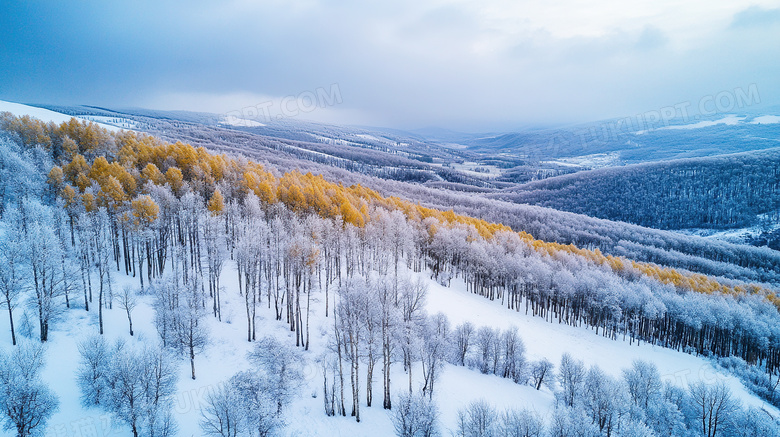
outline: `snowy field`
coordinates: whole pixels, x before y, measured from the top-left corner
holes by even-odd
[[[259,127],[266,126],[265,124],[258,122],[254,120],[240,118],[233,116],[225,116],[220,122],[220,124],[229,126],[248,127]]]
[[[99,122],[98,117],[77,117],[41,108],[10,102],[0,100],[0,112],[9,112],[17,116],[28,115],[32,117],[37,118],[44,122],[53,122],[58,124],[69,121],[72,117],[81,120],[90,121],[94,121],[102,127],[110,131],[119,131],[120,127],[115,126]]]
[[[685,130],[705,128],[719,125],[734,126],[747,123],[748,124],[773,124],[780,123],[780,116],[776,115],[765,115],[753,117],[751,121],[746,121],[747,117],[743,116],[738,116],[734,114],[730,114],[718,120],[704,120],[694,123],[664,126],[654,129],[657,130]],[[641,135],[647,132],[646,130],[641,130],[634,133],[637,135]]]
[[[102,125],[108,125],[116,127],[127,130],[131,130],[137,128],[137,123],[133,120],[125,118],[119,117],[97,116],[81,116],[80,118],[95,122]]]
[[[773,124],[780,123],[780,116],[776,115],[766,115],[762,116],[756,117],[749,123],[754,124]]]
[[[739,117],[735,115],[729,115],[717,120],[706,120],[695,123],[680,125],[676,125],[666,126],[658,128],[658,130],[666,130],[689,129],[697,129],[702,128],[709,127],[721,124],[732,126],[736,125],[742,122],[746,117]]]
[[[585,155],[568,158],[563,158],[551,161],[546,161],[543,163],[550,163],[572,167],[583,167],[589,169],[594,169],[606,167],[616,166],[620,164],[620,153],[616,152],[612,152],[608,153],[604,153]]]
[[[501,304],[466,292],[462,282],[453,279],[451,287],[444,287],[422,274],[429,284],[427,308],[429,313],[444,312],[453,325],[469,320],[477,327],[486,325],[499,328],[517,326],[526,346],[529,360],[546,357],[557,365],[563,352],[568,352],[588,365],[598,365],[609,374],[617,376],[637,358],[655,362],[664,380],[683,386],[698,380],[708,382],[725,381],[745,405],[759,406],[777,414],[777,410],[747,392],[739,381],[716,370],[704,359],[660,347],[606,339],[589,329],[572,327],[549,322],[504,308]],[[189,361],[183,358],[179,362],[179,380],[174,410],[181,437],[202,435],[199,425],[200,413],[207,392],[239,371],[249,368],[246,355],[254,345],[246,341],[246,324],[243,299],[238,293],[235,264],[228,262],[223,273],[223,323],[208,317],[210,343],[204,353],[196,356],[196,380],[190,379]],[[51,420],[46,436],[71,437],[132,435],[128,427],[113,424],[109,415],[98,409],[81,407],[75,378],[79,360],[77,342],[97,332],[97,311],[69,310],[53,329],[47,348],[47,365],[42,376],[60,398],[60,410]],[[361,424],[350,417],[328,417],[324,414],[322,398],[322,373],[316,359],[326,346],[325,336],[333,319],[324,317],[324,293],[315,292],[312,307],[311,350],[304,354],[307,360],[304,369],[307,384],[287,412],[285,436],[393,436],[391,421],[381,406],[381,371],[375,371],[375,399],[372,407],[361,406]],[[445,365],[434,395],[441,413],[441,422],[444,435],[456,426],[457,411],[473,400],[486,398],[500,409],[511,407],[528,407],[549,419],[554,400],[552,392],[547,388],[537,391],[526,385],[518,385],[509,380],[461,367]],[[132,315],[136,336],[130,338],[126,314],[115,305],[113,309],[105,311],[105,336],[110,339],[156,342],[158,337],[153,324],[152,296],[144,296]],[[270,335],[293,342],[286,324],[273,320],[273,312],[265,306],[259,313],[258,337]],[[395,364],[392,380],[394,394],[408,388],[408,377],[399,364]],[[11,347],[7,318],[0,318],[0,345],[6,350]],[[115,291],[126,285],[138,287],[137,279],[116,275]],[[14,312],[17,326],[22,325],[22,308]],[[419,365],[413,369],[413,376],[421,376]],[[348,409],[351,404],[348,394],[346,401]],[[365,380],[361,384],[365,397]],[[78,302],[78,295],[71,300]]]

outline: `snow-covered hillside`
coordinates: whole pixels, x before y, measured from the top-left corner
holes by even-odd
[[[636,359],[652,361],[658,366],[662,379],[683,387],[694,381],[714,382],[724,381],[744,405],[763,408],[777,416],[778,410],[748,393],[739,381],[717,369],[706,359],[655,346],[609,340],[590,330],[552,323],[505,308],[500,304],[466,292],[463,283],[453,279],[452,287],[445,287],[430,279],[427,273],[421,273],[428,287],[427,310],[430,314],[443,311],[453,324],[469,321],[475,325],[502,328],[518,326],[530,359],[547,358],[557,364],[565,351],[589,365],[597,365],[615,378]],[[223,322],[208,317],[209,343],[204,353],[196,357],[197,380],[189,379],[189,362],[183,358],[179,361],[179,381],[174,403],[174,414],[180,428],[179,436],[197,436],[202,434],[199,424],[206,395],[239,371],[250,368],[246,356],[255,344],[247,342],[243,300],[238,291],[235,263],[227,264],[222,276],[223,294]],[[43,377],[60,398],[60,410],[51,420],[47,435],[81,437],[97,435],[129,435],[129,428],[112,422],[109,414],[94,408],[85,408],[80,405],[76,375],[79,359],[78,342],[98,332],[97,312],[71,308],[56,325],[47,346],[47,364]],[[326,333],[331,329],[332,317],[325,318],[320,304],[313,307],[311,351],[305,352],[304,374],[307,382],[285,417],[287,425],[285,436],[394,436],[391,419],[378,401],[370,408],[361,408],[362,422],[357,424],[352,417],[327,417],[324,413],[322,399],[322,369],[316,360],[327,344]],[[549,420],[554,403],[553,393],[547,387],[539,390],[493,375],[484,375],[475,370],[446,364],[434,396],[441,413],[442,429],[456,429],[457,411],[474,400],[487,399],[499,408],[527,407]],[[158,337],[153,322],[152,296],[144,296],[133,314],[135,336],[130,338],[126,314],[115,305],[105,312],[105,336],[110,339],[123,339],[129,342],[156,342]],[[272,335],[293,345],[294,339],[285,323],[273,320],[273,310],[266,307],[260,313],[258,336]],[[398,362],[392,376],[395,392],[402,393],[409,379]],[[6,318],[0,318],[0,345],[7,349],[11,347]],[[125,286],[138,287],[137,279],[119,275],[113,288],[118,290]],[[419,361],[413,369],[416,385],[421,385]],[[324,293],[315,292],[315,299],[324,299]],[[377,374],[375,384],[381,385],[381,376]]]
[[[11,102],[0,100],[0,112],[9,112],[16,116],[28,115],[46,122],[53,122],[58,124],[69,121],[72,117],[82,120],[95,122],[102,127],[111,131],[119,131],[120,127],[104,123],[96,117],[76,117],[42,108]],[[127,128],[131,127],[128,123]]]

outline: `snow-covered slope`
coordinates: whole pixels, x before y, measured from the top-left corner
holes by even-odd
[[[17,103],[0,100],[0,112],[9,112],[17,116],[28,115],[39,119],[45,122],[53,122],[58,124],[60,123],[69,121],[73,116],[45,109]],[[107,124],[98,122],[97,124],[106,129],[113,131],[120,131],[119,127],[114,126]],[[85,118],[81,117],[74,117],[78,119],[90,121]]]
[[[621,369],[629,367],[634,359],[640,358],[656,363],[663,379],[682,386],[700,380],[708,382],[725,381],[744,405],[760,406],[777,415],[777,410],[749,393],[738,380],[715,369],[707,360],[672,350],[648,345],[609,340],[588,329],[561,325],[504,308],[501,304],[466,292],[463,283],[453,280],[451,288],[442,286],[421,273],[428,285],[427,309],[429,313],[444,312],[454,325],[467,320],[478,326],[507,327],[518,326],[531,360],[545,357],[557,364],[565,351],[591,365],[597,365],[613,376],[620,376]],[[225,287],[222,323],[209,316],[210,343],[203,354],[196,356],[196,380],[189,379],[189,362],[183,358],[179,361],[179,382],[174,404],[174,413],[180,427],[179,436],[201,436],[199,424],[206,394],[237,372],[249,368],[246,355],[254,345],[246,341],[246,325],[243,301],[238,291],[235,263],[227,263],[221,279]],[[49,434],[59,436],[128,435],[129,431],[125,426],[112,423],[109,415],[98,409],[81,407],[75,376],[79,361],[78,342],[97,332],[97,313],[93,310],[88,313],[81,308],[73,308],[55,325],[47,351],[47,366],[42,376],[60,398],[60,411],[50,420]],[[324,293],[315,291],[313,300],[311,350],[305,353],[306,386],[287,414],[285,436],[393,436],[392,424],[380,401],[369,408],[361,405],[361,424],[350,417],[326,417],[322,402],[322,372],[316,359],[326,346],[325,335],[331,327],[332,319],[323,317]],[[485,398],[500,408],[527,407],[549,418],[555,400],[550,389],[535,390],[531,387],[466,368],[445,365],[434,396],[440,409],[442,426],[445,431],[456,427],[457,411],[473,400]],[[105,335],[110,339],[145,342],[158,341],[153,322],[152,296],[145,296],[132,314],[136,336],[129,337],[126,315],[117,307],[105,311]],[[294,343],[287,324],[274,320],[273,311],[263,300],[257,336],[271,335]],[[408,377],[399,364],[394,367],[392,378],[393,391],[399,393],[408,386]],[[0,318],[0,347],[10,348],[7,318]],[[115,291],[126,285],[138,287],[137,279],[119,276],[114,286]],[[374,383],[377,391],[381,391],[381,375],[377,370]],[[17,325],[21,325],[22,309],[15,312]],[[419,363],[413,369],[413,376],[421,375]],[[73,296],[71,302],[79,302],[78,296]],[[415,384],[421,384],[415,376]]]

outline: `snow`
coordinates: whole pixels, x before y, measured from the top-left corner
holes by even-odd
[[[486,325],[502,329],[517,325],[524,341],[530,361],[545,357],[557,364],[565,351],[589,365],[598,365],[606,372],[617,377],[638,358],[654,362],[665,380],[683,386],[699,379],[708,382],[725,381],[745,405],[761,406],[777,415],[777,410],[747,392],[738,380],[717,370],[705,359],[664,348],[643,344],[630,346],[627,341],[606,339],[589,329],[560,325],[505,308],[501,304],[466,292],[463,280],[453,280],[450,288],[442,286],[421,273],[429,285],[427,311],[432,314],[441,311],[448,315],[453,326],[468,319],[477,327]],[[223,322],[207,317],[211,342],[203,353],[196,356],[196,381],[189,378],[189,362],[183,358],[179,361],[179,383],[174,402],[174,414],[178,421],[181,436],[200,436],[200,409],[207,393],[239,371],[250,368],[245,356],[253,346],[246,338],[243,301],[238,292],[235,264],[228,261],[221,280],[226,289],[223,295]],[[47,436],[129,435],[129,428],[112,422],[109,415],[98,408],[81,408],[75,377],[79,359],[77,345],[81,340],[97,332],[97,314],[94,308],[87,314],[81,307],[66,311],[65,317],[53,327],[47,353],[47,365],[42,376],[60,398],[60,409],[51,420]],[[381,408],[381,370],[375,371],[374,406],[365,407],[365,379],[362,383],[361,423],[356,423],[352,417],[328,417],[324,415],[322,400],[322,373],[315,359],[326,347],[325,337],[331,328],[332,318],[325,318],[323,312],[324,293],[315,293],[312,301],[311,350],[304,353],[306,385],[288,411],[285,436],[393,436],[392,424],[387,412]],[[444,433],[456,427],[457,411],[472,401],[485,398],[500,409],[525,407],[538,412],[545,418],[550,417],[554,401],[553,393],[547,387],[539,391],[493,375],[485,375],[467,368],[444,365],[434,396],[441,413],[441,422]],[[112,341],[118,337],[127,341],[150,342],[158,341],[153,324],[152,296],[143,296],[133,315],[136,337],[129,337],[126,314],[118,306],[104,311],[106,337]],[[285,323],[274,320],[273,309],[259,307],[258,336],[270,335],[293,342],[289,329]],[[399,364],[395,364],[392,375],[393,393],[399,393],[408,387],[408,377]],[[0,348],[11,348],[7,317],[0,318]],[[137,279],[115,274],[114,291],[129,285],[138,288]],[[418,363],[413,367],[414,385],[420,387],[421,370]],[[14,314],[18,327],[23,313],[21,306]],[[84,296],[72,295],[70,301],[78,303]],[[351,402],[347,388],[346,397],[348,412]]]
[[[578,156],[567,158],[562,158],[551,161],[546,161],[546,163],[552,163],[564,166],[575,167],[583,167],[591,169],[595,169],[604,167],[617,166],[620,162],[620,153],[616,152],[611,152],[609,153],[602,153]]]
[[[380,138],[373,135],[367,134],[356,134],[357,137],[367,140],[379,142],[388,144],[393,145],[396,143],[385,138]]]
[[[17,116],[28,115],[44,122],[53,122],[59,124],[64,122],[68,122],[71,118],[76,118],[82,120],[90,121],[90,118],[95,119],[99,117],[89,117],[73,116],[45,109],[22,104],[5,101],[0,100],[0,112],[9,112]],[[120,131],[118,127],[100,122],[96,123],[106,129],[112,131]]]
[[[128,130],[133,129],[137,127],[137,122],[133,120],[125,118],[119,117],[97,116],[81,116],[80,118],[92,121],[97,123],[109,125],[117,127]]]
[[[487,164],[471,161],[465,161],[462,163],[452,162],[448,163],[449,168],[454,169],[469,176],[482,179],[491,179],[501,175],[501,169],[494,165]],[[432,163],[432,165],[439,167],[444,167],[444,164],[440,163]],[[476,168],[481,168],[487,170],[487,172],[476,171]]]
[[[754,124],[771,124],[780,123],[780,116],[776,115],[766,115],[762,116],[756,117],[749,123]]]
[[[225,116],[220,124],[231,126],[246,127],[261,127],[266,126],[265,124],[252,120],[240,118],[233,116]]]
[[[453,326],[468,320],[478,327],[486,325],[503,329],[516,325],[525,343],[529,359],[533,360],[545,357],[557,365],[563,353],[567,352],[577,359],[584,361],[587,366],[597,365],[613,377],[621,377],[622,369],[629,368],[634,360],[641,359],[655,363],[663,380],[685,387],[689,383],[700,381],[708,383],[723,381],[732,389],[733,393],[747,405],[760,406],[775,413],[779,411],[747,391],[738,379],[717,369],[705,359],[670,349],[643,343],[630,345],[628,341],[608,339],[587,328],[580,328],[546,321],[540,317],[526,316],[523,307],[519,313],[502,307],[500,302],[492,302],[485,298],[465,291],[465,282],[453,280],[450,289],[431,281],[428,296],[428,312],[433,313],[440,311],[447,314]]]
[[[767,214],[763,214],[758,216],[760,224],[747,227],[720,230],[718,229],[702,228],[684,229],[673,231],[685,235],[691,235],[709,239],[725,241],[740,244],[746,244],[752,239],[758,238],[764,233],[771,233],[780,230],[780,222],[776,222]]]
[[[746,117],[739,117],[735,115],[728,115],[718,120],[708,121],[710,120],[701,121],[696,123],[681,125],[663,126],[665,127],[658,128],[658,130],[665,130],[688,129],[695,129],[709,127],[714,126],[719,124],[723,124],[731,126],[736,125],[743,121]]]
[[[660,127],[652,130],[686,130],[703,128],[721,125],[734,126],[747,123],[748,124],[773,124],[780,123],[780,116],[776,115],[770,115],[756,116],[749,122],[745,121],[747,117],[731,114],[717,120],[705,120],[694,123],[678,125],[672,125]],[[641,135],[647,133],[648,130],[635,131],[635,135]]]

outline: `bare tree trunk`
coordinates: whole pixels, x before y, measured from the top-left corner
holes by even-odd
[[[372,383],[374,363],[372,357],[369,358],[367,365],[367,389],[366,393],[367,399],[367,407],[371,407],[373,398]]]
[[[128,317],[129,325],[129,332],[130,336],[134,336],[133,325],[131,315],[131,311],[129,307],[125,309]]]
[[[102,336],[104,334],[103,323],[103,284],[102,275],[101,273],[101,277],[99,293],[99,300],[98,304],[99,310],[99,332]]]
[[[196,380],[195,371],[195,366],[194,361],[195,357],[194,346],[192,342],[193,341],[190,341],[189,350],[190,354],[191,370],[191,374],[192,380]]]
[[[311,295],[312,290],[311,281],[311,276],[308,280],[307,301],[306,320],[305,333],[306,337],[305,344],[305,350],[309,351],[309,344],[310,332],[309,323]]]
[[[12,337],[12,345],[16,346],[16,339],[14,325],[12,310],[12,307],[10,299],[7,299],[7,303],[9,315],[10,325],[10,329]]]
[[[247,341],[250,342],[252,341],[252,316],[250,310],[249,281],[247,280],[246,288],[244,291],[245,302],[247,315],[247,323],[248,321],[247,330],[248,328],[247,335]]]

